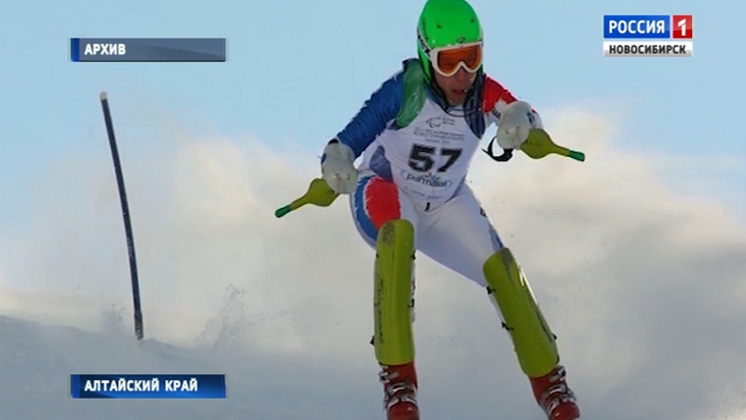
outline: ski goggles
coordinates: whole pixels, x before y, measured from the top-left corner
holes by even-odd
[[[451,46],[433,49],[428,52],[428,56],[436,71],[446,77],[454,75],[462,67],[467,71],[474,74],[480,67],[482,63],[482,48],[483,46],[482,41],[455,46]]]

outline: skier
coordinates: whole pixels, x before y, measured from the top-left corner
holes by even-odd
[[[402,68],[375,91],[354,118],[325,146],[321,161],[322,177],[336,194],[350,194],[351,213],[359,232],[367,243],[376,250],[374,315],[375,329],[372,342],[381,371],[387,420],[418,420],[417,390],[418,386],[411,327],[414,317],[414,254],[418,251],[485,288],[512,340],[521,369],[527,375],[535,399],[550,420],[570,420],[579,418],[579,412],[573,392],[566,383],[564,366],[560,365],[554,336],[548,328],[518,264],[498,235],[465,180],[470,162],[487,127],[494,123],[499,129],[495,140],[507,153],[495,160],[509,160],[510,152],[537,136],[546,135],[539,115],[528,103],[518,100],[506,89],[484,73],[482,65],[483,44],[482,29],[475,11],[465,0],[427,0],[420,15],[417,30],[417,57],[404,61]],[[361,155],[362,162],[357,169],[354,162]]]

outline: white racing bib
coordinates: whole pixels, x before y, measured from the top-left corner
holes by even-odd
[[[398,130],[390,129],[384,130],[365,151],[360,170],[368,169],[396,183],[412,200],[429,203],[429,208],[434,208],[450,199],[466,176],[470,162],[480,144],[481,139],[474,134],[465,119],[459,115],[462,111],[456,110],[453,116],[445,113],[437,104],[427,100],[418,116],[406,127]]]

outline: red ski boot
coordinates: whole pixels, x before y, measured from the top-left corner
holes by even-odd
[[[379,377],[384,389],[384,397],[383,404],[387,414],[387,420],[419,420],[419,412],[417,402],[417,377],[414,362],[403,365],[393,366],[382,366],[382,370]]]
[[[549,420],[575,420],[580,418],[579,408],[577,406],[575,397],[572,391],[568,386],[565,379],[566,373],[563,366],[558,365],[548,374],[539,378],[529,378],[531,383],[533,393],[539,406],[544,410]]]

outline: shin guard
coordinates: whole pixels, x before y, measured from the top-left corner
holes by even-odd
[[[414,361],[414,346],[410,316],[411,287],[414,251],[414,229],[410,222],[402,218],[384,223],[378,233],[374,274],[374,331],[373,342],[378,363],[385,365],[401,365]]]
[[[518,264],[509,249],[505,248],[493,254],[485,263],[483,269],[487,284],[488,292],[503,321],[503,325],[510,334],[519,363],[523,372],[530,377],[540,377],[550,372],[558,362],[559,358],[554,335],[545,321],[528,282]]]

